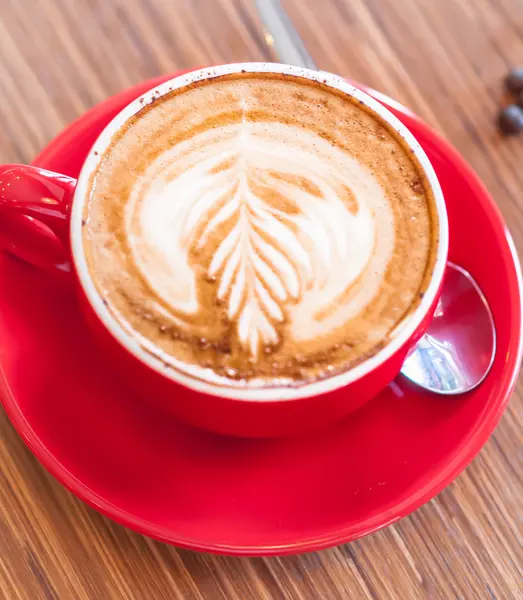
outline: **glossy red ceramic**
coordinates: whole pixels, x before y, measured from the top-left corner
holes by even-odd
[[[268,440],[226,438],[189,427],[149,407],[118,384],[93,341],[69,282],[0,253],[0,396],[14,426],[44,466],[71,491],[104,514],[144,534],[188,548],[233,554],[279,554],[315,550],[355,539],[391,523],[411,512],[439,492],[472,460],[495,428],[507,403],[521,359],[521,285],[515,250],[498,210],[475,175],[452,148],[407,111],[378,95],[418,138],[435,167],[447,199],[451,236],[450,259],[468,269],[483,289],[493,310],[498,336],[498,352],[490,375],[482,386],[467,396],[446,398],[420,393],[399,379],[366,406],[339,423],[303,436]],[[111,99],[91,111],[61,134],[34,162],[43,167],[75,177],[88,150],[100,130],[124,105],[160,81],[150,81]]]

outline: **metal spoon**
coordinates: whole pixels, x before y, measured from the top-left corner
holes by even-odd
[[[479,286],[465,269],[448,262],[442,292],[434,317],[426,333],[410,352],[401,369],[401,374],[419,387],[439,394],[450,395],[465,393],[477,387],[487,376],[494,360],[496,347],[496,332],[491,310]],[[265,41],[281,62],[311,69],[319,70],[289,18],[278,0],[256,0],[257,8],[265,29]]]
[[[448,261],[441,295],[433,318],[427,331],[412,350],[403,364],[401,373],[416,385],[431,391],[447,395],[462,393],[474,389],[485,379],[493,363],[496,347],[495,325],[489,306],[479,286],[467,271]]]

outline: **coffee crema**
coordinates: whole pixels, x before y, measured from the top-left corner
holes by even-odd
[[[420,165],[397,133],[359,102],[323,84],[299,77],[277,74],[238,73],[197,82],[154,100],[137,113],[112,141],[93,176],[84,218],[83,240],[90,275],[113,316],[141,345],[171,368],[218,385],[260,387],[303,384],[343,372],[375,354],[386,345],[398,324],[417,307],[431,276],[437,245],[437,220],[434,199]]]

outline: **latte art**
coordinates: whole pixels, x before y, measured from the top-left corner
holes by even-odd
[[[121,327],[168,367],[219,386],[256,386],[301,385],[340,373],[365,360],[386,345],[395,328],[415,309],[429,280],[438,232],[432,198],[426,190],[421,169],[388,126],[349,98],[321,84],[298,78],[266,74],[236,74],[198,83],[160,98],[139,112],[114,139],[96,171],[85,216],[84,245],[90,273],[99,292]]]
[[[281,340],[280,324],[288,322],[288,334],[297,340],[306,340],[324,335],[358,314],[379,290],[394,244],[393,214],[382,188],[364,166],[314,133],[281,123],[258,123],[245,121],[203,132],[160,155],[141,177],[132,192],[125,210],[127,236],[135,264],[152,291],[181,328],[192,335],[208,337],[208,325],[196,321],[202,309],[198,281],[203,276],[216,283],[216,300],[224,305],[241,346],[254,358],[264,346],[277,345]],[[350,288],[359,276],[367,282],[350,293]]]

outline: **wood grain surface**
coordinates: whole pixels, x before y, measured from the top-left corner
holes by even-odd
[[[490,442],[463,475],[433,501],[396,525],[350,545],[300,557],[245,559],[209,556],[175,549],[126,530],[86,507],[48,475],[19,439],[4,413],[0,412],[0,600],[208,599],[213,600],[356,599],[523,599],[523,383],[520,379],[510,406]],[[501,80],[510,66],[523,64],[523,1],[517,0],[283,0],[319,66],[357,79],[397,98],[446,135],[480,174],[508,220],[521,256],[523,248],[523,139],[500,139],[493,124],[503,94]],[[252,0],[0,0],[0,162],[28,162],[69,122],[106,97],[152,76],[210,63],[270,59]]]

